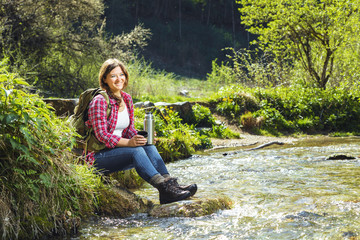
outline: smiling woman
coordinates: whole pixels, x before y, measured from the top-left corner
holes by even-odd
[[[177,182],[176,178],[171,178],[162,158],[159,153],[155,145],[146,145],[147,139],[136,131],[134,125],[134,110],[132,98],[129,94],[123,91],[128,84],[129,80],[129,75],[124,65],[118,59],[109,59],[105,61],[100,69],[99,80],[100,87],[109,95],[111,109],[109,118],[107,112],[108,105],[104,96],[100,94],[94,97],[90,104],[88,113],[89,119],[86,123],[87,126],[93,128],[95,137],[101,142],[106,145],[106,149],[96,152],[91,152],[85,157],[88,164],[93,166],[97,171],[105,174],[135,168],[140,177],[159,190],[161,204],[183,200],[195,194],[197,187],[195,183],[187,186],[180,186]]]
[[[117,67],[111,71],[107,76],[104,81],[109,87],[112,92],[116,95],[120,97],[121,95],[121,91],[124,87],[124,84],[126,80],[126,76],[125,75],[120,67]]]

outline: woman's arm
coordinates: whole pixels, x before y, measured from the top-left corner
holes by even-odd
[[[107,148],[112,148],[116,147],[116,146],[119,141],[121,137],[113,134],[108,131],[109,127],[108,124],[116,124],[116,112],[115,106],[113,106],[109,119],[110,123],[108,123],[107,112],[108,105],[105,99],[102,95],[97,95],[91,102],[89,105],[88,115],[90,124],[94,131],[94,133],[97,139],[105,144]],[[113,122],[111,121],[115,121],[115,123]]]

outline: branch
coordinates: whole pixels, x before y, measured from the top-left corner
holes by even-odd
[[[248,149],[244,151],[248,151],[257,150],[271,145],[277,144],[278,145],[284,145],[284,143],[282,142],[275,141],[267,143],[266,143],[254,148]]]
[[[262,148],[267,147],[271,145],[277,144],[278,145],[284,145],[284,142],[273,141],[273,142],[266,143],[254,148],[244,150],[244,151],[248,151],[257,150]],[[223,156],[231,155],[236,154],[242,152],[240,151],[235,151],[231,152],[223,153]]]

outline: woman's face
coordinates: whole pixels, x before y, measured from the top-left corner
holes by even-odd
[[[115,68],[105,77],[104,81],[109,87],[111,91],[115,94],[120,94],[120,93],[124,86],[125,80],[126,82],[126,77],[121,68],[119,66]]]

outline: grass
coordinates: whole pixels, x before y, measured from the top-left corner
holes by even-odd
[[[154,69],[151,64],[142,59],[138,59],[128,63],[128,69],[130,77],[129,81],[129,85],[126,91],[132,95],[134,102],[143,101],[159,102],[160,101],[167,102],[198,101],[203,101],[209,97],[213,92],[208,81],[192,78],[188,78],[177,75],[176,74]],[[183,96],[179,94],[184,90],[188,91],[188,96]]]

